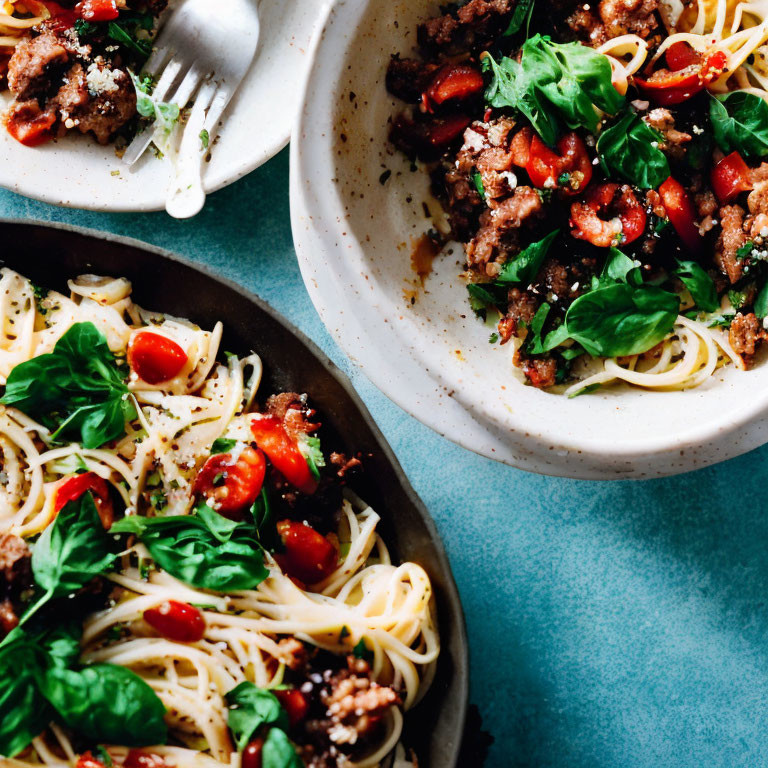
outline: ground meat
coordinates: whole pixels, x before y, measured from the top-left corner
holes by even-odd
[[[685,145],[692,140],[692,136],[688,133],[680,131],[675,128],[675,122],[674,118],[669,110],[665,108],[655,108],[646,114],[643,118],[649,125],[661,133],[664,137],[664,141],[660,144],[660,148],[676,159],[681,159],[684,155],[685,149]]]
[[[755,214],[768,214],[768,163],[763,162],[760,166],[751,171],[751,178],[753,185],[753,190],[749,193],[747,201],[750,213]]]
[[[501,263],[506,260],[509,251],[516,243],[516,237],[508,237],[525,224],[535,221],[543,214],[542,199],[536,190],[527,186],[515,187],[513,195],[507,198],[493,208],[485,211],[480,217],[480,228],[475,236],[466,246],[467,261],[470,267],[493,278],[499,273]]]
[[[658,0],[601,0],[596,15],[589,4],[580,5],[566,20],[566,24],[578,38],[592,46],[598,46],[613,38],[626,34],[636,34],[647,39],[659,28],[655,13],[658,7]]]
[[[344,453],[331,452],[329,459],[331,464],[338,468],[336,473],[339,478],[345,478],[348,473],[362,468],[362,461],[357,457],[348,458]]]
[[[266,403],[266,412],[277,417],[282,420],[287,431],[295,439],[316,432],[322,425],[318,422],[310,421],[317,413],[307,405],[307,396],[291,392],[286,392],[270,396]]]
[[[31,586],[32,580],[30,563],[31,553],[25,542],[19,537],[9,534],[1,534],[0,539],[0,638],[4,636],[18,624],[19,607],[18,603],[21,592]]]
[[[517,334],[521,322],[529,325],[536,312],[541,301],[541,298],[528,291],[517,288],[511,288],[508,293],[508,307],[505,315],[498,324],[498,329],[502,345],[506,343],[512,336]]]
[[[288,668],[295,671],[302,670],[307,666],[309,659],[309,655],[307,650],[303,643],[293,637],[282,638],[278,642],[278,647],[280,652],[279,657]]]
[[[743,261],[737,258],[738,249],[746,243],[746,236],[743,227],[745,212],[739,205],[730,205],[720,208],[719,215],[722,230],[715,249],[715,261],[723,273],[727,275],[732,284],[737,282],[743,274]]]
[[[53,78],[58,76],[69,60],[69,53],[60,35],[48,28],[36,37],[23,39],[15,48],[8,65],[7,79],[10,90],[19,101],[25,101],[44,94],[51,90]]]
[[[67,75],[65,82],[53,101],[59,110],[64,130],[75,126],[82,133],[92,132],[99,143],[106,144],[115,132],[136,114],[136,92],[129,75],[124,70],[114,69],[102,60],[97,60],[89,65],[87,73],[81,63],[74,65]],[[92,91],[89,83],[94,75],[105,83],[98,91]]]
[[[747,367],[751,365],[753,357],[760,342],[768,336],[758,318],[752,313],[745,315],[738,313],[731,323],[729,334],[729,340],[733,349],[742,359]]]
[[[547,388],[552,386],[556,383],[557,363],[553,358],[544,357],[528,359],[522,361],[522,370],[526,377],[535,388]]]
[[[515,125],[515,121],[507,117],[502,117],[490,123],[474,123],[464,132],[464,144],[456,158],[456,170],[467,177],[475,170],[480,174],[486,203],[494,208],[494,202],[500,198],[508,196],[512,193],[517,183],[517,178],[511,170],[513,166],[513,153],[511,149],[510,135]]]
[[[543,265],[539,280],[543,281],[545,288],[557,297],[557,301],[569,297],[571,290],[571,284],[567,268],[561,263],[553,258],[549,258]]]
[[[443,178],[443,185],[452,236],[459,241],[467,241],[477,229],[479,215],[485,208],[484,203],[466,171],[451,164]]]
[[[699,231],[702,236],[715,227],[716,221],[713,215],[717,212],[718,204],[713,192],[709,190],[695,194],[694,199],[698,217],[698,225]]]
[[[469,0],[469,2],[446,14],[426,21],[418,27],[418,42],[425,49],[452,52],[483,49],[504,30],[508,22],[508,18],[515,6],[515,0]]]
[[[422,95],[429,85],[433,74],[439,68],[439,64],[426,62],[417,59],[407,58],[403,59],[398,55],[393,55],[388,66],[386,78],[386,86],[389,93],[406,102],[415,104],[420,101]]]

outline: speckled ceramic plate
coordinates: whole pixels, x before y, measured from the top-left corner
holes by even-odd
[[[293,231],[305,283],[324,322],[343,349],[391,399],[432,428],[468,448],[495,459],[536,472],[583,478],[652,477],[690,470],[741,454],[768,441],[768,362],[745,374],[729,367],[693,391],[664,393],[625,388],[607,389],[571,400],[523,385],[513,373],[511,346],[489,345],[489,330],[472,316],[461,279],[463,256],[461,249],[437,259],[422,288],[411,269],[412,244],[433,225],[424,204],[433,211],[426,173],[410,171],[408,162],[385,146],[389,118],[401,107],[387,95],[383,80],[391,52],[407,54],[415,42],[416,23],[438,9],[438,2],[422,0],[339,0],[329,13],[314,47],[302,110],[293,133],[291,183]]]
[[[299,105],[300,86],[305,74],[312,35],[326,10],[327,0],[261,0],[259,8],[261,30],[259,51],[250,71],[229,107],[204,177],[205,189],[210,192],[230,184],[266,162],[288,143],[292,124]],[[0,128],[0,186],[55,205],[109,211],[147,211],[164,209],[166,192],[170,179],[170,167],[148,151],[133,169],[127,169],[116,155],[113,145],[102,147],[88,137],[73,134],[41,147],[27,149]],[[0,113],[7,103],[7,93],[0,96]]]

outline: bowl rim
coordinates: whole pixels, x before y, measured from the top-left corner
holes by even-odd
[[[61,222],[49,222],[32,218],[11,218],[0,216],[0,231],[9,226],[32,227],[78,235],[96,242],[103,241],[150,253],[166,261],[180,265],[201,275],[208,281],[216,282],[235,292],[283,327],[307,349],[342,389],[357,410],[372,436],[384,460],[390,465],[401,488],[413,506],[426,529],[431,547],[440,569],[442,583],[440,599],[447,604],[456,623],[452,628],[458,647],[452,659],[452,675],[459,681],[460,700],[452,703],[463,732],[467,722],[470,678],[469,647],[465,615],[451,565],[435,522],[424,503],[413,488],[397,457],[367,407],[347,376],[313,340],[259,296],[230,279],[218,274],[212,269],[168,250],[131,237]],[[439,768],[457,768],[462,741],[459,737],[451,762]],[[4,266],[4,260],[0,254],[0,267]]]
[[[339,322],[338,308],[329,307],[318,279],[319,273],[326,288],[345,289],[340,277],[331,270],[312,269],[331,253],[342,254],[342,234],[350,247],[364,250],[361,242],[349,233],[338,183],[328,180],[325,198],[340,202],[334,209],[337,219],[322,215],[313,199],[319,190],[306,180],[311,180],[312,157],[317,158],[317,145],[304,151],[304,141],[292,141],[290,151],[291,215],[295,246],[304,283],[329,333],[374,385],[401,408],[438,433],[469,450],[519,468],[544,474],[582,479],[611,479],[630,476],[641,477],[662,476],[692,470],[734,457],[768,442],[768,424],[762,424],[768,411],[768,390],[743,401],[718,420],[706,420],[668,434],[663,432],[626,442],[584,434],[572,439],[551,429],[523,435],[526,427],[519,422],[510,429],[452,397],[452,415],[464,410],[464,421],[475,427],[475,434],[453,429],[430,408],[416,407],[413,394],[404,387],[398,387],[383,366],[377,365],[371,350],[376,347],[370,327],[357,320],[353,333]],[[299,138],[309,133],[317,115],[315,104],[328,103],[328,87],[337,88],[336,71],[330,73],[324,55],[331,47],[340,61],[339,45],[355,39],[349,27],[374,3],[370,0],[352,3],[338,0],[330,6],[310,49],[310,65],[301,96],[302,107],[297,114],[292,136]],[[666,457],[687,453],[689,462],[681,468],[665,468],[660,456]],[[718,455],[691,457],[718,440]],[[331,135],[315,128],[325,145],[323,154],[330,154]],[[556,458],[560,451],[590,463],[576,466],[568,459]],[[741,440],[737,445],[722,438],[741,430]],[[428,373],[436,388],[444,389],[444,382],[432,372]],[[617,465],[646,462],[647,466],[621,470]],[[477,436],[481,431],[487,442],[479,446]],[[389,340],[395,333],[392,323],[388,325]],[[415,357],[404,349],[404,357]],[[651,397],[660,393],[644,392]]]

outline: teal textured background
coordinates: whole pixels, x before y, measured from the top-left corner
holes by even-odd
[[[768,765],[768,653],[766,648],[768,572],[765,449],[706,470],[659,481],[598,483],[545,478],[508,468],[472,454],[436,436],[385,398],[348,362],[325,331],[303,287],[292,246],[289,221],[287,152],[283,152],[260,170],[211,197],[203,213],[191,222],[175,222],[163,214],[113,215],[58,209],[0,191],[0,216],[60,221],[131,236],[167,248],[208,266],[260,295],[316,341],[351,377],[435,519],[446,544],[465,607],[472,652],[472,697],[495,740],[487,766],[561,768],[729,768]]]

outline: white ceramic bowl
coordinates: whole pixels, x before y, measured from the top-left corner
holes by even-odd
[[[241,87],[229,107],[204,177],[206,191],[211,192],[232,183],[261,165],[286,146],[299,104],[300,86],[305,74],[311,40],[319,20],[327,11],[326,0],[261,0],[259,10],[261,33],[257,56]],[[61,206],[118,212],[159,210],[165,208],[165,195],[170,179],[170,167],[149,152],[131,169],[127,169],[116,155],[113,145],[102,147],[88,137],[73,133],[62,139],[37,148],[25,148],[0,128],[0,186],[39,200]],[[4,111],[9,97],[0,95],[0,112]]]
[[[385,394],[434,430],[476,452],[527,470],[580,478],[651,477],[683,472],[741,454],[768,441],[765,413],[768,408],[768,362],[745,374],[729,367],[698,388],[683,392],[649,392],[622,386],[569,400],[522,384],[512,373],[511,347],[488,344],[489,331],[468,309],[465,286],[458,278],[464,258],[460,248],[438,260],[413,304],[414,275],[409,264],[413,240],[431,227],[421,204],[429,199],[427,174],[409,171],[409,163],[386,146],[387,120],[402,106],[387,95],[383,80],[391,52],[407,54],[415,42],[415,25],[438,5],[424,0],[339,0],[331,10],[314,47],[302,110],[293,134],[291,184],[293,230],[303,276],[322,319],[339,344]],[[379,183],[385,169],[393,172],[387,183]]]

